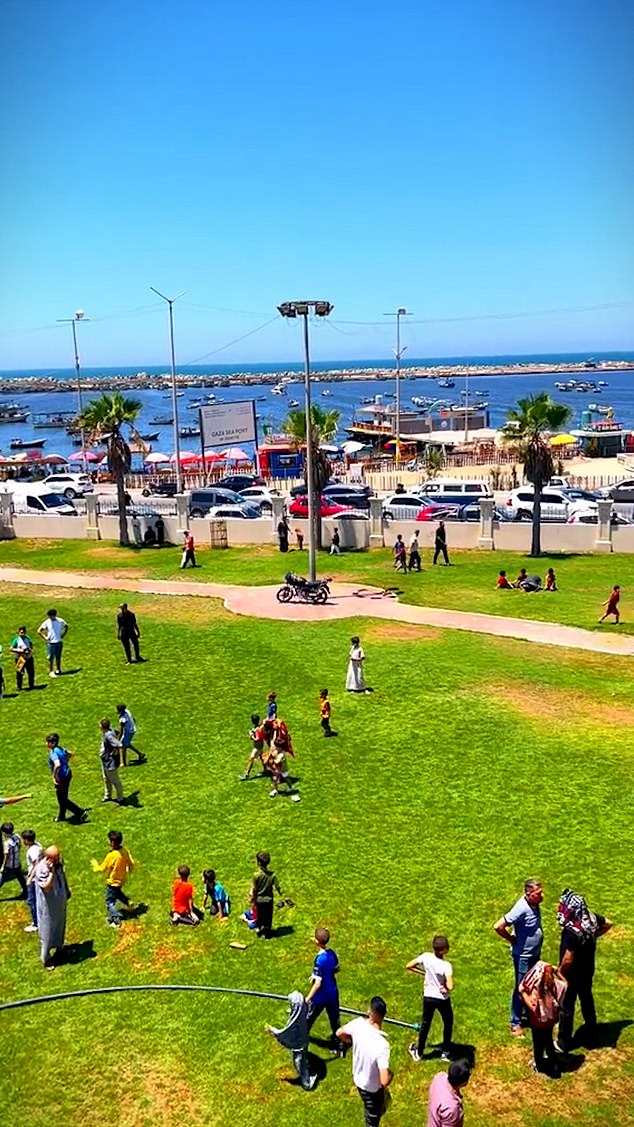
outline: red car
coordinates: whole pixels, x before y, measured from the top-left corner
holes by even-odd
[[[320,500],[320,514],[321,518],[325,518],[334,517],[342,513],[351,511],[351,507],[340,505],[330,501],[327,497],[322,496]],[[308,498],[305,496],[298,496],[288,507],[288,514],[300,518],[308,518]]]
[[[460,514],[460,506],[451,506],[434,504],[420,509],[416,516],[416,521],[425,522],[433,521],[441,519],[448,520],[457,519]]]

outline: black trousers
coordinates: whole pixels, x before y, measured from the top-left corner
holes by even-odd
[[[410,571],[414,570],[421,571],[421,558],[419,552],[415,550],[410,551],[408,565]]]
[[[447,566],[449,562],[446,544],[442,542],[435,542],[435,550],[433,560],[434,565],[437,563],[438,557],[441,553]]]
[[[575,1005],[578,998],[580,1005],[586,1031],[591,1036],[596,1032],[597,1018],[592,989],[593,981],[592,976],[569,980],[567,989],[563,1000],[558,1032],[558,1040],[563,1048],[569,1049],[572,1043]]]
[[[139,641],[137,636],[133,634],[122,634],[120,640],[123,647],[128,662],[132,661],[131,652],[131,645],[134,650],[136,660],[139,661],[140,655]]]
[[[69,799],[69,789],[72,778],[72,773],[70,770],[68,775],[55,784],[55,789],[59,810],[59,820],[65,820],[68,811],[75,817],[79,817],[84,813],[83,809],[79,807]]]
[[[534,1060],[537,1071],[541,1072],[547,1070],[557,1071],[559,1067],[553,1041],[553,1035],[552,1028],[542,1029],[531,1028],[531,1032],[533,1047]]]
[[[372,1092],[359,1088],[358,1091],[364,1106],[364,1117],[365,1127],[378,1127],[381,1119],[385,1111],[385,1090],[381,1087],[376,1092]]]
[[[442,1048],[443,1052],[450,1052],[453,1027],[453,1012],[450,998],[439,999],[424,997],[421,1023],[418,1040],[418,1052],[420,1056],[424,1053],[427,1039],[435,1012],[440,1014],[443,1024],[443,1035]]]
[[[263,933],[267,938],[271,936],[272,929],[274,905],[273,899],[265,901],[256,901],[257,923],[257,931]]]
[[[18,691],[22,690],[24,675],[26,672],[27,676],[29,689],[33,689],[35,682],[35,676],[34,659],[32,655],[26,659],[21,671],[16,668],[16,682]]]
[[[312,1000],[309,1002],[307,1020],[309,1030],[320,1015],[325,1010],[329,1020],[331,1028],[333,1040],[335,1040],[335,1036],[340,1023],[340,1010],[338,997],[328,1002],[316,1003]]]

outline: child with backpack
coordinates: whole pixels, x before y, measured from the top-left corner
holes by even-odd
[[[525,975],[518,987],[520,996],[527,1009],[533,1045],[533,1060],[530,1067],[537,1072],[545,1072],[555,1078],[559,1077],[560,1069],[553,1040],[553,1028],[559,1019],[561,1008],[567,985],[566,980],[556,967],[539,960]]]
[[[441,1061],[451,1061],[451,1053],[453,1022],[453,1013],[450,994],[453,989],[453,968],[446,958],[449,948],[448,939],[442,935],[435,935],[432,941],[432,952],[426,952],[407,963],[406,970],[424,974],[423,1005],[418,1041],[409,1045],[410,1056],[416,1063],[423,1058],[427,1039],[435,1012],[439,1011],[443,1024],[443,1035]]]
[[[216,916],[221,921],[228,918],[231,908],[230,898],[225,888],[216,878],[216,872],[212,869],[203,870],[202,877],[205,891],[204,894],[202,907],[204,911],[209,902],[209,914]]]

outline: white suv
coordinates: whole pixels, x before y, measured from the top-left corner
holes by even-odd
[[[91,477],[85,473],[64,472],[51,474],[44,479],[44,483],[55,492],[61,494],[68,499],[72,499],[94,491],[94,487]]]
[[[579,503],[580,497],[571,496],[567,490],[554,488],[546,486],[541,495],[541,520],[546,521],[567,521],[569,515],[572,508]],[[508,498],[506,503],[511,509],[516,520],[532,520],[533,516],[534,496],[534,489],[530,484],[514,490]],[[596,511],[596,501],[588,500],[584,502],[588,509]]]

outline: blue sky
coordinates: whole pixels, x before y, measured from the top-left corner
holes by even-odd
[[[402,305],[414,312],[402,335],[411,356],[634,348],[634,136],[633,5],[619,0],[364,0],[322,0],[319,4],[274,5],[248,0],[223,6],[206,0],[115,0],[109,4],[7,0],[0,11],[0,33],[4,44],[0,112],[3,158],[0,306],[0,368],[65,366],[72,360],[70,329],[54,323],[81,307],[92,320],[82,331],[81,360],[86,366],[167,363],[167,311],[149,291],[150,284],[170,295],[187,291],[176,308],[177,360],[184,364],[209,355],[210,363],[299,358],[297,326],[278,320],[263,328],[283,299],[327,297],[336,306],[330,322],[313,327],[315,358],[390,357],[394,330],[382,313]],[[538,316],[537,310],[584,310]],[[493,314],[536,314],[498,319]]]

